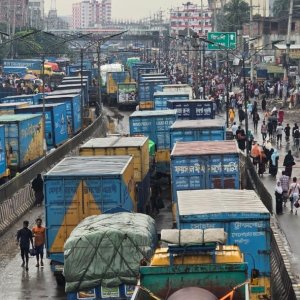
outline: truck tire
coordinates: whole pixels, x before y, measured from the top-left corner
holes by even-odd
[[[55,276],[56,282],[58,286],[65,286],[65,278],[62,273],[59,273],[55,274]]]

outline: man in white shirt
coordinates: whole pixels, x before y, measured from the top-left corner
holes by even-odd
[[[231,128],[232,129],[233,137],[236,138],[236,132],[238,128],[238,124],[237,126],[236,122],[234,122]]]
[[[282,136],[284,129],[282,125],[281,124],[280,122],[276,128],[277,141],[277,145],[279,145],[279,142],[281,147],[282,141]]]

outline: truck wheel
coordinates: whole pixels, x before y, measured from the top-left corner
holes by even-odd
[[[61,274],[55,274],[56,282],[58,286],[65,286],[65,276],[64,278],[63,274],[59,273]]]

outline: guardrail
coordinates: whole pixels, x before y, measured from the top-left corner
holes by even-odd
[[[35,178],[37,174],[42,173],[48,170],[57,163],[64,157],[68,155],[74,155],[79,145],[94,135],[99,136],[106,131],[106,116],[101,115],[88,127],[61,146],[55,151],[41,159],[14,178],[0,187],[0,236],[8,227],[8,226],[17,220],[33,206],[34,202],[34,196],[31,189],[31,181]]]

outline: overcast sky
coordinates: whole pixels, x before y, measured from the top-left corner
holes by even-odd
[[[130,19],[138,19],[150,16],[150,13],[156,13],[160,9],[162,9],[166,15],[168,11],[172,6],[175,7],[183,3],[188,2],[183,0],[112,0],[112,18],[115,19],[123,18]],[[81,2],[77,0],[56,0],[57,9],[59,15],[71,15],[72,11],[72,3]],[[48,11],[51,4],[51,0],[45,0],[46,12]],[[201,2],[197,0],[193,2],[198,4]]]

